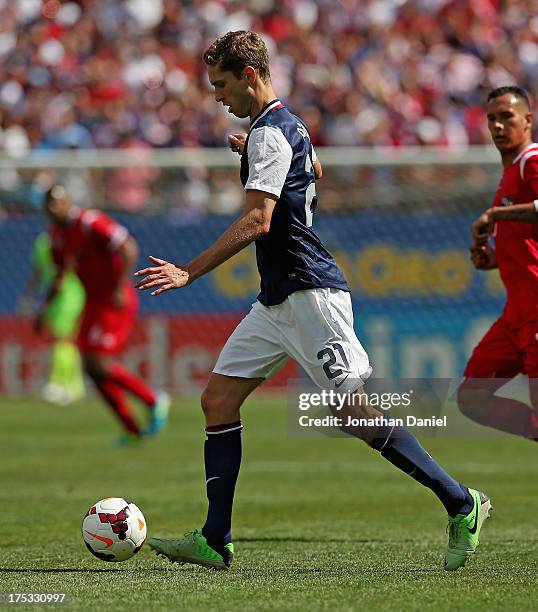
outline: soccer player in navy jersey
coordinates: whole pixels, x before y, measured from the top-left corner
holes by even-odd
[[[184,266],[150,256],[154,265],[137,272],[139,289],[152,290],[152,296],[191,284],[254,241],[262,287],[256,303],[225,344],[201,398],[206,422],[205,462],[208,515],[202,530],[190,532],[182,539],[152,539],[149,544],[157,553],[181,563],[187,562],[218,569],[228,569],[233,557],[231,520],[234,492],[241,461],[242,443],[240,408],[247,397],[289,357],[296,360],[321,389],[360,393],[372,370],[368,356],[355,335],[349,289],[344,276],[311,227],[316,202],[315,181],[323,172],[313,149],[306,126],[283,105],[274,92],[270,78],[267,49],[260,36],[252,31],[229,32],[212,44],[203,56],[216,99],[238,118],[251,118],[248,135],[231,135],[229,144],[241,154],[241,178],[246,194],[243,214],[205,251]],[[454,570],[464,565],[478,544],[478,534],[491,506],[488,496],[467,488],[449,476],[404,428],[391,423],[370,430],[347,430],[363,440],[389,461],[435,493],[448,512],[450,529],[445,569]],[[381,416],[378,410],[361,404],[357,417]]]

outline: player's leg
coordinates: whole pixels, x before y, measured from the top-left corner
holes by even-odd
[[[54,343],[51,349],[51,369],[49,383],[44,391],[44,396],[48,395],[47,389],[56,390],[57,397],[61,398],[60,403],[67,404],[77,400],[83,397],[85,393],[82,372],[82,365],[79,352],[75,344],[70,339],[58,339]]]
[[[50,334],[55,340],[51,350],[51,365],[49,382],[45,388],[43,394],[46,399],[60,403],[66,404],[81,398],[85,394],[82,372],[82,366],[79,352],[72,339],[75,335],[84,299],[84,293],[77,278],[77,285],[72,288],[70,283],[64,283],[60,291],[48,307],[45,316],[45,321]]]
[[[121,423],[127,434],[118,440],[118,444],[122,445],[133,439],[140,439],[141,429],[135,419],[122,387],[109,377],[110,366],[118,349],[117,339],[113,325],[115,321],[114,316],[110,316],[111,306],[106,304],[87,302],[82,318],[77,341],[83,360],[84,369],[93,382],[104,399]]]
[[[140,376],[130,371],[119,361],[115,360],[110,366],[108,370],[108,377],[112,381],[119,387],[139,398],[146,406],[149,411],[149,420],[143,433],[147,436],[152,436],[158,433],[164,429],[168,421],[168,416],[171,403],[171,397],[164,391],[158,391],[149,386]]]
[[[150,419],[147,427],[143,431],[137,426],[138,434],[151,435],[158,433],[166,424],[170,402],[169,396],[165,393],[159,393],[150,388],[142,379],[125,368],[118,360],[118,355],[123,351],[134,325],[137,310],[138,298],[131,287],[126,286],[125,297],[125,305],[119,309],[109,303],[87,303],[80,328],[78,343],[85,355],[90,355],[90,361],[85,360],[85,367],[103,396],[119,416],[124,415],[134,422],[131,411],[125,395],[125,391],[132,393],[140,398],[150,408]],[[96,356],[100,357],[96,363]]]
[[[286,330],[287,349],[292,357],[299,361],[316,384],[323,389],[351,393],[355,391],[365,398],[362,387],[363,380],[370,372],[368,357],[356,336],[353,327],[353,316],[349,294],[327,289],[295,293],[290,300],[295,315],[293,319],[297,336],[293,336],[293,329]],[[469,525],[475,516],[485,518],[489,509],[489,499],[466,487],[450,476],[424,449],[415,437],[404,427],[388,422],[378,427],[370,428],[343,427],[343,431],[364,441],[396,467],[421,484],[431,489],[442,503],[452,521],[456,521],[459,529],[462,522]],[[348,422],[347,417],[370,418],[383,417],[383,414],[362,400],[352,401],[338,413],[344,423]],[[464,542],[466,552],[455,552],[457,558],[447,555],[447,569],[454,569],[464,564],[468,557],[469,537]],[[479,540],[473,536],[472,541],[475,547]]]
[[[242,456],[242,426],[240,418],[240,407],[253,390],[263,382],[264,378],[241,378],[212,373],[207,386],[202,396],[202,406],[206,422],[206,440],[204,446],[204,457],[208,511],[206,521],[201,531],[211,546],[221,548],[232,542],[231,529],[231,522],[234,493]]]
[[[67,341],[69,356],[66,360],[66,367],[68,371],[69,388],[71,393],[71,397],[75,399],[82,399],[86,394],[83,376],[83,366],[81,357],[78,349],[74,341],[70,339]]]
[[[64,278],[60,292],[57,296],[59,300],[58,307],[54,323],[54,336],[59,339],[58,348],[59,354],[58,358],[61,363],[64,379],[64,384],[68,390],[72,401],[83,397],[85,393],[82,369],[82,363],[79,351],[74,341],[85,302],[85,292],[80,280],[70,271]]]
[[[533,345],[537,344],[534,335],[525,346],[519,347],[518,333],[511,331],[500,317],[492,326],[474,350],[465,370],[463,379],[459,386],[457,395],[458,407],[462,413],[479,424],[509,433],[529,438],[538,439],[538,423],[533,409],[523,401],[497,396],[496,392],[513,377],[527,369],[532,370],[538,362],[538,357],[533,352]]]
[[[278,342],[280,331],[272,316],[274,312],[257,303],[231,335],[221,353],[201,400],[206,423],[206,436],[204,455],[208,509],[206,521],[201,531],[195,531],[178,540],[152,539],[149,544],[157,553],[182,564],[188,562],[218,569],[226,569],[230,565],[233,555],[231,524],[234,493],[242,457],[242,428],[239,409],[245,400],[286,358]]]
[[[441,502],[448,514],[448,524],[449,542],[445,560],[445,570],[455,570],[464,566],[476,549],[482,524],[489,515],[491,504],[489,497],[482,492],[464,486],[448,474],[424,449],[408,429],[387,419],[387,424],[379,427],[342,427],[343,431],[364,441],[396,467],[424,486],[432,490]],[[335,413],[346,422],[348,416],[370,419],[384,416],[363,400],[358,405],[354,402]],[[363,390],[359,389],[356,396],[364,397]]]
[[[191,532],[181,539],[163,539],[151,538],[149,545],[159,554],[179,563],[192,563],[216,569],[227,569],[231,564],[233,557],[231,526],[234,495],[242,457],[242,427],[240,417],[240,408],[243,402],[256,387],[263,382],[263,378],[241,378],[212,373],[207,386],[202,395],[202,406],[206,422],[206,439],[204,447],[204,455],[206,486],[208,509],[206,521],[201,531]]]
[[[139,398],[149,410],[149,423],[144,431],[145,435],[154,435],[163,429],[167,423],[170,404],[170,398],[167,393],[153,389],[138,375],[132,372],[127,368],[116,358],[110,362],[107,375],[115,384]],[[127,284],[124,291],[124,305],[121,309],[110,307],[103,310],[100,320],[100,325],[109,343],[108,353],[118,356],[124,348],[134,328],[139,304],[138,296],[131,285]]]
[[[346,293],[323,289],[296,294],[291,301],[297,314],[295,321],[298,336],[293,338],[291,330],[287,335],[289,352],[305,369],[317,386],[324,389],[347,393],[357,392],[361,401],[352,400],[337,413],[345,425],[350,417],[369,419],[380,417],[385,418],[382,412],[369,405],[363,390],[363,380],[371,371],[368,358],[354,331],[350,296]],[[394,465],[434,492],[443,504],[449,516],[464,512],[468,513],[472,508],[472,499],[466,488],[447,474],[422,447],[417,440],[406,428],[387,423],[383,426],[371,428],[353,427],[341,427],[345,432],[364,441]],[[313,361],[310,355],[317,355],[317,360]]]
[[[344,407],[332,413],[341,418],[344,424],[351,419],[374,419],[383,420],[386,424],[372,427],[349,427],[342,425],[342,431],[363,441],[373,449],[379,452],[383,458],[424,486],[430,489],[440,500],[449,516],[455,516],[459,514],[467,514],[472,510],[473,504],[472,495],[468,492],[467,488],[449,475],[431,456],[421,445],[415,436],[406,428],[397,424],[380,411],[368,404],[366,391],[361,387]]]
[[[134,417],[131,407],[128,402],[123,389],[119,386],[108,376],[109,364],[109,359],[106,355],[98,353],[83,353],[83,360],[85,371],[92,380],[105,401],[119,420],[126,433],[137,437],[141,437],[141,430]],[[121,437],[118,441],[119,446],[127,442],[129,438],[125,437]]]
[[[529,437],[538,442],[538,321],[530,321],[521,329],[520,344],[524,354],[523,359],[523,366],[529,380],[529,392],[532,410],[530,419],[531,421],[531,435]]]
[[[529,390],[532,408],[531,419],[532,432],[530,438],[534,440],[534,441],[538,441],[538,368],[536,371],[529,375]]]

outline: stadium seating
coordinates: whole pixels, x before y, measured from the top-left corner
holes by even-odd
[[[273,77],[278,94],[308,123],[315,145],[391,145],[488,143],[481,110],[485,89],[516,82],[537,94],[538,17],[532,18],[532,0],[462,2],[458,0],[403,1],[387,0],[290,0],[246,1],[200,0],[194,3],[177,0],[102,0],[59,3],[54,0],[0,3],[0,75],[0,123],[3,149],[11,155],[21,155],[31,148],[139,147],[224,146],[226,133],[238,126],[209,96],[201,55],[209,43],[225,31],[250,28],[262,32],[271,52]]]

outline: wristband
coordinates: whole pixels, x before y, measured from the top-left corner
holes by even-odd
[[[536,212],[538,212],[538,199],[537,199],[533,201],[534,207]]]

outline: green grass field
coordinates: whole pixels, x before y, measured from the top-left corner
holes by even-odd
[[[202,525],[206,508],[202,455],[203,442],[202,421],[196,401],[175,401],[169,431],[140,448],[114,449],[111,443],[119,430],[103,405],[94,399],[69,408],[51,407],[37,401],[0,399],[0,546],[0,592],[66,592],[71,610],[433,610],[538,610],[538,445],[522,440],[503,438],[425,440],[426,447],[456,478],[485,490],[492,498],[495,514],[483,529],[479,550],[467,568],[451,574],[442,569],[446,540],[444,511],[433,494],[393,468],[372,451],[353,439],[300,439],[288,437],[284,400],[257,396],[244,409],[244,457],[234,514],[236,557],[231,572],[219,573],[189,566],[172,565],[154,556],[146,546],[135,558],[120,564],[107,564],[92,557],[84,547],[80,534],[81,517],[92,503],[106,496],[124,496],[138,504],[147,518],[149,535],[172,536]]]

